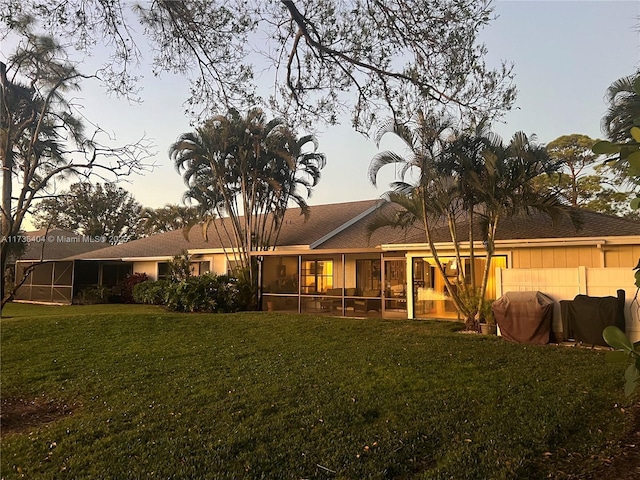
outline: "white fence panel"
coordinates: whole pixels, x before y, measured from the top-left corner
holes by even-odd
[[[574,268],[516,269],[500,269],[497,275],[497,292],[498,296],[510,291],[540,291],[554,300],[553,325],[554,332],[562,330],[562,324],[559,304],[559,300],[572,300],[577,294],[585,294],[591,296],[617,296],[617,289],[624,289],[626,294],[625,315],[627,332],[633,341],[640,341],[640,299],[635,299],[637,290],[634,284],[633,271],[628,268],[591,268],[580,267]]]
[[[587,294],[591,296],[617,296],[617,290],[622,288],[625,292],[625,316],[627,332],[634,342],[640,340],[640,298],[636,298],[637,288],[634,284],[634,272],[629,268],[589,268],[587,271]]]

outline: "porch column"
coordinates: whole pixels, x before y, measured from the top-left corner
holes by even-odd
[[[407,266],[406,270],[407,296],[407,319],[414,319],[414,296],[413,273],[413,257],[407,252]]]
[[[345,302],[346,280],[346,256],[343,252],[343,254],[341,254],[342,264],[342,287],[341,310],[342,314],[344,317],[346,313],[345,310]]]
[[[301,284],[302,262],[302,255],[298,255],[298,313],[302,313],[301,308],[302,299],[301,298]]]

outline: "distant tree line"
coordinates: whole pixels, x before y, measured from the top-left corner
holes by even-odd
[[[200,220],[201,216],[198,207],[170,204],[157,208],[143,207],[130,192],[113,183],[82,183],[74,183],[65,191],[56,196],[42,200],[35,208],[32,222],[36,228],[45,229],[59,228],[83,235],[114,239],[113,243],[120,243],[183,228]]]

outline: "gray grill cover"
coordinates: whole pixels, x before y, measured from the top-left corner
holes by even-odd
[[[540,292],[533,291],[531,292],[507,292],[492,304],[492,309],[502,336],[507,340],[518,343],[535,344],[548,344],[550,339],[553,310],[553,300]]]

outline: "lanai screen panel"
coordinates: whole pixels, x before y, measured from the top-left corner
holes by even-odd
[[[88,261],[80,261],[76,260],[75,262],[73,284],[74,282],[74,291],[76,294],[86,287],[100,284],[100,266],[98,262]]]
[[[35,266],[32,273],[29,277],[16,293],[15,299],[18,300],[49,303],[71,303],[73,295],[73,261],[57,261],[43,263]],[[17,270],[16,281],[18,282],[22,279],[27,268],[34,263],[19,263]]]

